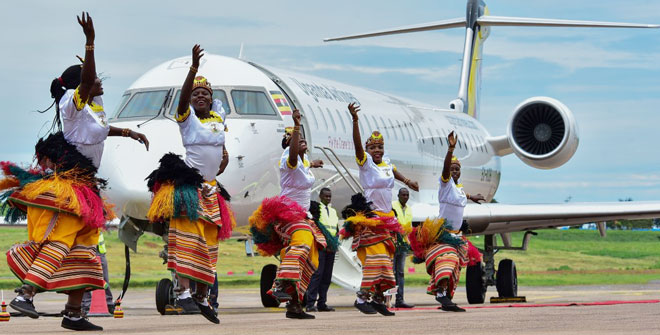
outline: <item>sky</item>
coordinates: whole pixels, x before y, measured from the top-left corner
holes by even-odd
[[[124,90],[143,73],[162,62],[189,54],[193,44],[199,43],[210,53],[236,57],[243,42],[245,58],[258,63],[309,74],[389,93],[445,108],[457,95],[464,29],[456,29],[323,44],[324,38],[465,16],[465,1],[271,1],[86,1],[2,1],[0,27],[0,99],[3,103],[0,125],[0,159],[30,163],[36,139],[44,134],[54,112],[35,113],[53,103],[49,92],[50,82],[84,53],[84,35],[75,18],[82,10],[89,11],[95,22],[97,71],[104,77],[104,99],[106,110],[113,110]],[[480,120],[493,136],[505,134],[507,123],[516,105],[531,96],[549,96],[560,100],[572,110],[579,126],[580,144],[573,158],[563,166],[552,170],[538,170],[526,165],[513,155],[502,157],[502,177],[495,199],[507,203],[557,203],[568,201],[660,200],[660,142],[658,133],[660,97],[660,29],[534,28],[494,27],[484,47]],[[647,23],[660,23],[660,2],[648,0],[613,1],[563,0],[545,1],[487,0],[491,15]]]

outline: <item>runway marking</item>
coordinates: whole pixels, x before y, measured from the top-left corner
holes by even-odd
[[[497,305],[477,306],[472,306],[462,307],[465,309],[484,309],[507,308],[521,308],[544,307],[558,307],[581,306],[595,306],[610,305],[633,304],[653,304],[660,303],[660,300],[655,299],[653,300],[642,300],[624,301],[618,300],[594,302],[584,302],[562,303],[527,304],[526,303],[516,304]],[[399,308],[392,308],[391,310],[399,311],[414,310],[414,311],[421,310],[435,310],[441,307],[421,307],[419,308],[413,308],[409,309]]]

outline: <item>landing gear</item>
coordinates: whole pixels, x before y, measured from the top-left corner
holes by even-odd
[[[261,272],[260,283],[260,293],[262,305],[265,307],[279,307],[280,303],[266,292],[271,289],[276,276],[277,270],[277,266],[273,264],[268,264],[263,267]]]
[[[516,297],[517,295],[518,282],[517,281],[517,273],[515,263],[510,259],[504,259],[499,262],[497,273],[497,277],[496,286],[498,293],[499,297]]]
[[[485,295],[488,286],[496,286],[499,298],[512,298],[517,297],[518,291],[517,270],[514,261],[510,259],[505,259],[500,261],[496,272],[494,255],[500,250],[516,250],[525,251],[532,236],[537,234],[531,231],[526,231],[523,239],[522,246],[518,247],[512,247],[510,243],[510,235],[506,234],[502,234],[503,246],[495,246],[495,235],[485,235],[484,248],[482,251],[483,259],[483,263],[468,267],[466,273],[466,291],[469,304],[478,304],[485,302]]]

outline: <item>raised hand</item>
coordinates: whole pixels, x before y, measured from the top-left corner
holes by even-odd
[[[298,126],[300,125],[301,115],[298,109],[294,109],[292,113],[292,117],[294,122],[294,126]]]
[[[196,68],[198,68],[199,67],[200,59],[204,56],[203,51],[204,51],[199,44],[195,44],[192,50],[192,66]]]
[[[93,44],[95,37],[95,33],[92,19],[88,12],[82,12],[81,16],[77,16],[78,23],[80,24],[82,28],[87,40],[86,44],[89,45]]]
[[[457,138],[458,136],[454,134],[454,131],[453,131],[448,135],[447,139],[450,147],[455,147],[457,143]]]
[[[310,167],[315,168],[322,168],[324,164],[322,160],[313,160],[310,165]]]
[[[349,111],[353,119],[353,120],[357,120],[358,116],[357,117],[359,110],[360,112],[360,106],[358,105],[354,102],[353,102],[348,105],[348,107]]]

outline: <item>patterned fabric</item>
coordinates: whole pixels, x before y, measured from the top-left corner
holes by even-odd
[[[283,281],[289,281],[292,285],[287,285],[287,292],[292,296],[297,297],[298,301],[302,302],[308,287],[311,278],[318,266],[318,250],[316,241],[317,237],[315,233],[313,233],[313,229],[305,228],[307,229],[296,229],[291,235],[289,245],[281,251],[281,263],[277,271],[276,280]],[[268,293],[272,293],[272,288]]]
[[[439,243],[430,247],[427,252],[426,259],[426,265],[427,271],[431,276],[430,282],[427,291],[428,294],[435,295],[441,289],[440,282],[444,279],[448,279],[448,285],[445,293],[452,299],[459,281],[461,269],[467,263],[468,245],[467,243],[457,246]]]
[[[106,284],[103,278],[102,266],[95,253],[99,230],[85,225],[80,218],[62,213],[57,213],[47,209],[28,207],[28,233],[30,241],[26,243],[14,245],[7,253],[7,260],[10,270],[23,282],[45,291],[67,291],[84,288],[89,289],[103,289]]]
[[[168,235],[168,270],[175,272],[179,276],[183,277],[212,286],[214,282],[218,250],[218,227],[214,225],[210,225],[201,219],[194,222],[184,217],[171,219]]]
[[[363,247],[357,248],[357,254],[362,264],[362,275],[361,290],[375,292],[383,292],[396,286],[396,281],[394,276],[392,260],[393,256],[393,246],[386,245],[386,243],[378,243]]]

